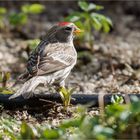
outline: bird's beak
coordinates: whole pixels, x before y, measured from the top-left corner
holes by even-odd
[[[82,30],[77,27],[75,27],[74,34],[78,35],[79,34],[83,32],[83,30]]]

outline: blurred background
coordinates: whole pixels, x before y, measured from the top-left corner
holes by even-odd
[[[140,0],[35,0],[37,1],[29,0],[0,0],[0,105],[0,132],[0,139],[10,139],[14,140],[19,139],[67,139],[76,140],[95,139],[99,140],[118,139],[136,139],[140,138],[140,104],[139,99],[134,96],[131,99],[132,103],[126,94],[133,94],[139,96],[140,90]],[[62,21],[66,21],[74,23],[85,32],[74,39],[74,44],[78,54],[78,58],[77,63],[69,76],[66,84],[69,89],[63,93],[68,102],[71,96],[70,87],[77,94],[81,93],[80,98],[84,94],[94,94],[96,102],[99,102],[99,108],[91,107],[90,103],[86,105],[69,105],[64,107],[56,102],[49,101],[48,98],[40,100],[45,103],[42,107],[37,107],[36,99],[32,109],[29,104],[27,99],[27,106],[23,106],[21,98],[9,101],[7,94],[13,94],[22,86],[21,83],[14,84],[19,75],[25,71],[26,63],[31,52],[45,36],[47,31],[55,24]],[[54,88],[46,86],[48,87],[38,87],[34,93],[51,93],[56,92]],[[9,108],[12,106],[13,110],[9,111],[1,103],[8,104]],[[19,106],[21,102],[21,109],[15,108],[16,104],[16,100]],[[108,100],[111,105],[106,105],[106,100]],[[110,94],[104,98],[103,94]]]

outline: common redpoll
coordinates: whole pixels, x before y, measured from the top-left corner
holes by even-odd
[[[31,54],[29,57],[27,64],[27,68],[25,72],[25,73],[20,76],[20,79],[24,80],[25,82],[21,88],[15,94],[10,97],[10,99],[15,98],[21,95],[25,98],[30,98],[33,94],[33,92],[38,85],[42,84],[47,85],[51,85],[56,84],[60,86],[61,87],[65,87],[65,80],[70,73],[72,68],[73,68],[76,63],[77,59],[77,53],[74,47],[73,42],[73,38],[76,32],[77,33],[82,31],[74,24],[69,22],[60,22],[60,23],[52,27],[47,33],[46,37],[39,44]]]

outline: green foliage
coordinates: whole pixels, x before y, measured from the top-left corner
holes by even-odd
[[[40,14],[45,9],[43,5],[39,4],[33,4],[29,5],[24,5],[21,7],[21,11],[18,13],[15,12],[10,14],[9,19],[10,24],[12,24],[14,26],[20,26],[26,24],[28,22],[28,18],[29,14]]]
[[[7,12],[6,8],[2,7],[0,7],[0,15],[4,14],[8,13]]]
[[[124,133],[126,137],[132,138],[136,137],[138,138],[134,130],[135,129],[140,127],[140,102],[137,97],[133,96],[132,101],[133,99],[133,103],[125,105],[121,104],[116,104],[108,105],[105,109],[105,114],[102,118],[98,115],[92,116],[87,115],[85,111],[85,107],[80,106],[77,108],[78,112],[78,117],[75,117],[68,120],[64,120],[57,128],[51,128],[46,124],[37,125],[37,124],[32,125],[24,122],[23,123],[16,121],[10,117],[9,118],[5,118],[1,117],[0,120],[0,137],[2,138],[6,136],[9,138],[14,139],[61,139],[65,140],[69,139],[78,140],[92,139],[103,140],[109,140],[125,138]]]
[[[9,20],[10,24],[14,25],[14,26],[18,25],[17,26],[26,24],[27,22],[27,18],[28,18],[26,14],[24,13],[17,13],[19,14],[15,13],[13,13],[9,16]]]
[[[34,130],[35,132],[34,128],[31,128],[27,123],[23,122],[21,125],[20,131],[21,139],[34,139],[35,137],[35,135]]]
[[[42,139],[58,139],[60,135],[58,130],[54,130],[56,129],[52,130],[47,129],[45,130],[44,130],[41,136]]]
[[[30,5],[24,5],[21,7],[21,11],[24,13],[29,14],[40,14],[42,12],[44,12],[42,11],[46,8],[42,5],[40,4],[32,4]]]
[[[102,10],[103,8],[103,6],[93,4],[93,3],[88,4],[87,2],[83,1],[79,1],[78,4],[80,8],[84,11],[88,12],[92,10]]]
[[[32,14],[39,14],[46,8],[43,5],[39,4],[32,4],[28,5],[23,5],[20,10],[19,12],[14,12],[10,13],[9,11],[7,12],[7,11],[6,8],[2,7],[0,7],[0,27],[1,29],[4,28],[5,24],[4,19],[5,21],[6,17],[7,19],[9,22],[9,23],[15,27],[19,27],[26,24],[28,21],[29,15]],[[6,16],[7,13],[8,13],[8,19]]]
[[[8,72],[1,72],[0,75],[0,82],[2,83],[3,87],[6,87],[7,82],[10,78],[10,73]]]
[[[5,15],[7,12],[6,8],[2,7],[0,7],[0,29],[3,28],[4,28],[5,24],[4,26],[4,21]]]
[[[9,116],[2,117],[1,115],[0,120],[0,133],[1,131],[0,135],[0,139],[4,139],[5,135],[6,136],[12,139],[12,140],[16,140],[18,137],[17,130],[20,129],[21,122],[17,121],[13,119]]]
[[[68,107],[70,103],[72,93],[74,92],[75,88],[69,89],[67,89],[63,87],[62,86],[59,90],[60,95],[63,102],[64,107]]]
[[[102,30],[103,32],[108,33],[110,30],[111,25],[112,27],[112,21],[107,17],[103,15],[96,12],[97,11],[101,10],[105,7],[91,3],[87,3],[86,1],[79,1],[78,4],[79,7],[81,8],[82,12],[81,11],[79,12],[74,12],[68,16],[65,20],[67,21],[74,22],[79,28],[84,29],[85,32],[84,33],[81,37],[81,38],[85,43],[85,41],[88,42],[90,48],[94,47],[93,46],[94,37],[93,36],[93,30],[97,30],[98,31]]]
[[[116,104],[120,104],[124,102],[124,100],[122,96],[117,95],[113,95],[111,98],[111,102],[115,104],[116,102]]]
[[[39,44],[40,40],[41,39],[34,39],[30,40],[27,40],[27,43],[30,49],[32,50]]]
[[[0,72],[0,93],[7,94],[12,94],[13,93],[12,89],[8,88],[7,84],[11,76],[12,75],[8,72]]]

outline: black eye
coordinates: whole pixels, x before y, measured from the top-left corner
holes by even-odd
[[[66,32],[67,31],[71,31],[73,29],[70,27],[65,27]]]

